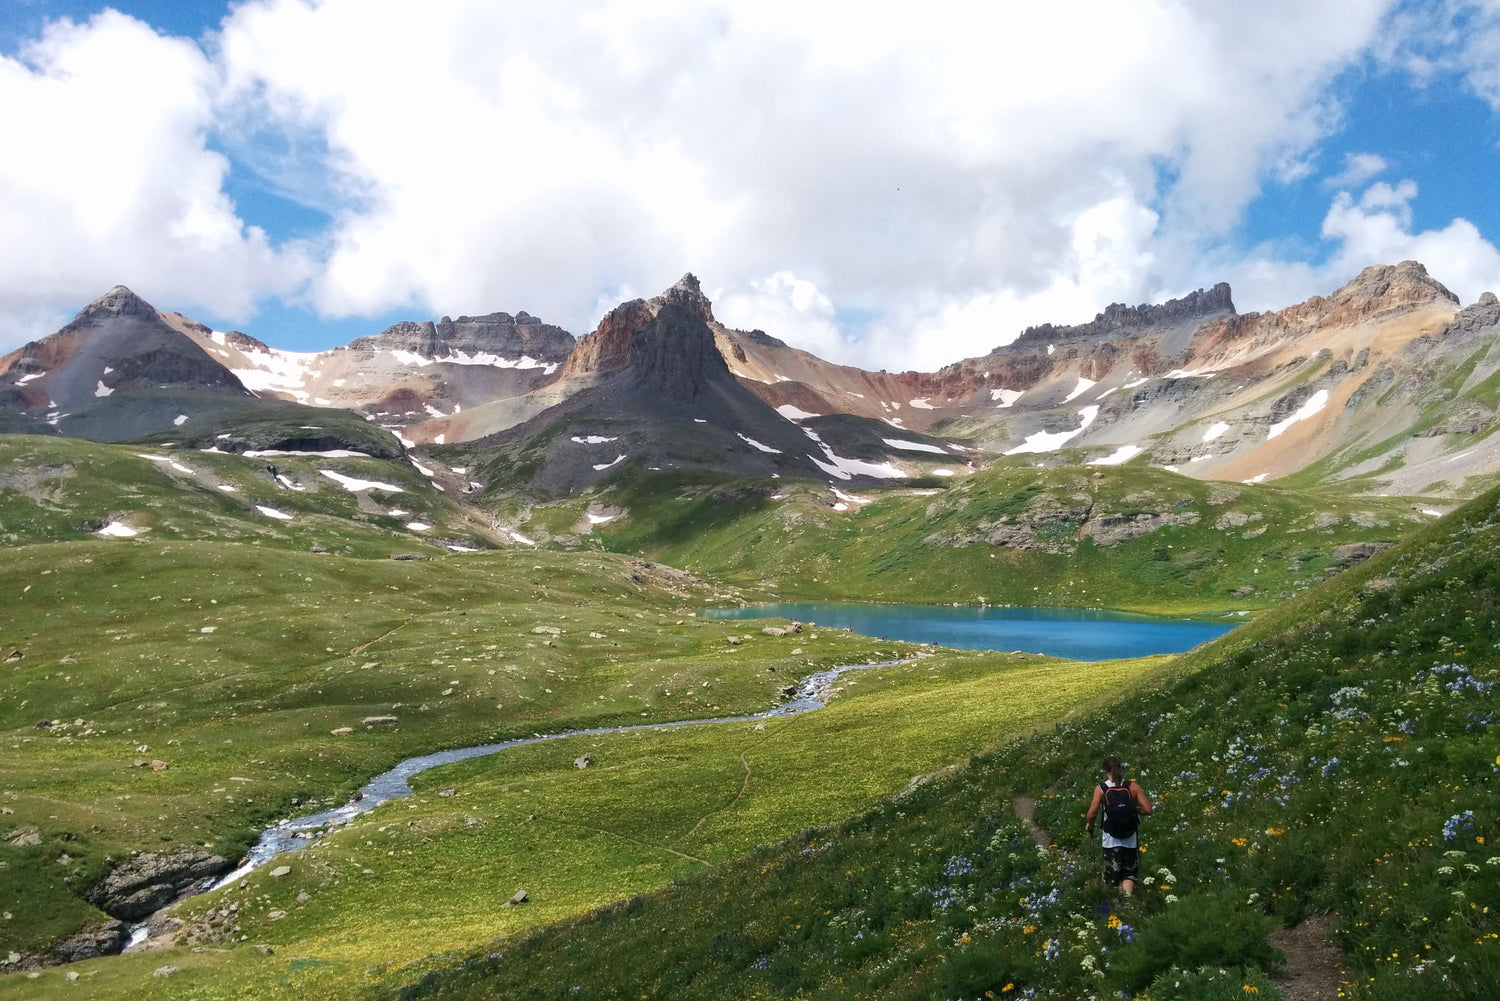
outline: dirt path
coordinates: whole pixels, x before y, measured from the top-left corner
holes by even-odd
[[[1341,953],[1330,943],[1331,931],[1328,919],[1321,915],[1309,915],[1291,929],[1276,929],[1269,937],[1272,944],[1286,955],[1286,968],[1276,982],[1283,991],[1285,1001],[1331,1001],[1339,996],[1340,984],[1349,978],[1348,971],[1343,967]]]
[[[348,656],[357,656],[362,653],[371,646],[384,640],[406,625],[410,623],[413,619],[408,619],[379,636],[367,642],[354,647],[350,649]]]
[[[747,756],[748,750],[740,752],[740,761],[744,769],[744,776],[740,790],[732,800],[723,806],[711,811],[700,818],[689,831],[673,841],[667,847],[667,851],[680,855],[684,854],[675,850],[675,846],[691,837],[709,818],[718,813],[732,808],[742,799],[748,789],[752,773]],[[694,857],[684,855],[688,859]]]
[[[1035,801],[1029,796],[1016,796],[1013,800],[1013,808],[1019,817],[1027,827],[1037,845],[1042,848],[1048,848],[1052,843],[1052,839],[1048,832],[1035,823],[1034,817],[1035,811]]]

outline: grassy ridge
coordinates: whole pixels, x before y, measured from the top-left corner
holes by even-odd
[[[149,540],[217,540],[305,550],[316,548],[351,556],[387,556],[400,552],[446,552],[443,543],[463,544],[466,548],[490,548],[487,530],[472,514],[429,483],[411,464],[364,457],[291,456],[259,458],[197,450],[134,445],[101,445],[67,439],[0,435],[0,540],[9,546],[88,540],[112,521],[122,523]],[[326,475],[324,471],[384,486],[355,492]],[[274,463],[284,480],[272,479],[266,465]],[[265,507],[285,517],[265,514]]]
[[[1330,912],[1350,973],[1345,996],[1365,999],[1490,998],[1500,977],[1500,758],[1496,738],[1497,624],[1500,620],[1500,494],[1492,492],[1405,544],[1183,661],[1175,680],[1010,746],[904,798],[655,893],[487,950],[384,996],[408,999],[720,997],[922,998],[1146,996],[1157,998],[1276,997],[1266,927],[1317,911]],[[1079,819],[1103,752],[1119,752],[1158,804],[1146,827],[1145,886],[1129,903],[1103,891]],[[1038,798],[1037,818],[1057,845],[1038,853],[1011,805],[1017,794]]]
[[[700,474],[627,472],[612,487],[565,507],[572,513],[560,519],[549,507],[529,512],[538,533],[577,518],[584,503],[613,505],[630,515],[596,529],[606,546],[619,551],[647,553],[670,564],[802,598],[1096,606],[1145,611],[1258,610],[1278,604],[1340,568],[1335,549],[1353,542],[1395,542],[1425,518],[1405,499],[1316,495],[1268,487],[1199,481],[1137,464],[1096,469],[1039,468],[1011,460],[940,488],[868,490],[856,494],[869,503],[841,502],[824,487],[776,481],[764,484],[703,480]],[[1112,545],[1108,530],[1093,536],[1109,520],[1143,520],[1151,530]],[[1026,530],[1002,546],[986,539],[1019,526]]]

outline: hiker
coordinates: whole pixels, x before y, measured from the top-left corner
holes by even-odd
[[[1139,870],[1138,817],[1152,814],[1152,806],[1141,787],[1132,780],[1127,782],[1124,777],[1120,760],[1112,755],[1104,758],[1102,764],[1106,779],[1096,786],[1086,816],[1086,830],[1092,839],[1096,817],[1102,806],[1104,813],[1101,826],[1104,857],[1103,877],[1105,884],[1118,885],[1126,895],[1132,895]]]

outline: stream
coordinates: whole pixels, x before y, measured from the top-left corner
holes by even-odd
[[[446,750],[404,759],[391,769],[373,777],[344,805],[279,822],[265,829],[237,868],[198,892],[208,892],[238,880],[278,856],[305,848],[328,830],[345,825],[383,803],[412,795],[409,779],[423,771],[468,759],[496,754],[515,747],[575,737],[602,735],[694,725],[760,721],[797,715],[824,708],[823,694],[841,675],[848,672],[881,668],[912,662],[914,657],[873,663],[838,666],[812,674],[799,683],[789,699],[772,709],[752,714],[580,729]],[[150,918],[133,926],[126,952],[148,941]]]

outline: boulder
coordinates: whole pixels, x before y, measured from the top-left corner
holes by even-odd
[[[390,715],[378,715],[363,718],[362,724],[367,727],[393,725],[397,723],[397,717]]]
[[[87,925],[75,933],[60,940],[53,945],[53,950],[64,962],[73,962],[116,954],[122,951],[129,939],[130,933],[129,927],[124,921],[112,919]]]
[[[555,626],[540,625],[532,627],[531,633],[539,635],[547,635],[556,636],[561,634],[561,629]]]
[[[7,835],[5,839],[6,843],[14,847],[25,847],[39,845],[42,840],[40,828],[33,826],[19,828]]]
[[[168,978],[180,972],[180,967],[169,965],[157,968],[153,972],[153,977],[162,978]]]
[[[139,920],[232,869],[231,861],[210,852],[181,847],[172,851],[140,853],[114,866],[102,880],[84,892],[85,898],[112,916],[127,921]]]
[[[741,645],[742,641],[740,636],[735,635],[727,636],[725,640],[727,644],[734,646]]]
[[[507,908],[527,903],[529,899],[526,890],[518,890],[508,901],[500,906]]]
[[[282,865],[272,870],[270,874],[273,878],[277,878],[285,876],[291,873],[291,866]]]
[[[787,635],[787,630],[779,627],[769,626],[764,628],[760,631],[765,635],[776,637],[781,637]]]
[[[352,727],[344,726],[330,730],[331,735],[340,736],[344,736],[352,734],[354,732]]]
[[[590,754],[586,753],[577,757],[573,763],[575,768],[580,769],[584,769],[590,767],[593,763],[593,759]]]

